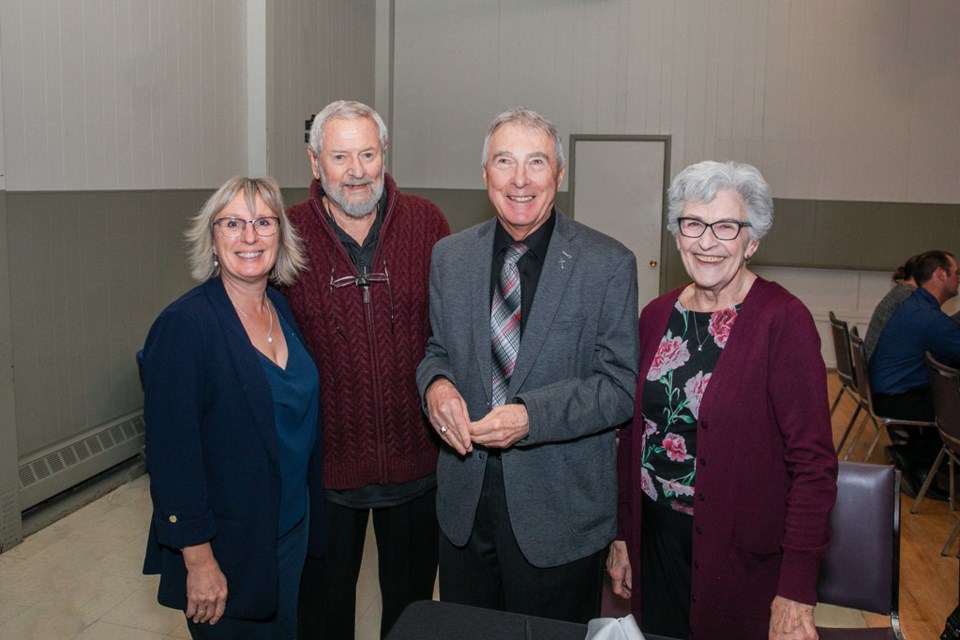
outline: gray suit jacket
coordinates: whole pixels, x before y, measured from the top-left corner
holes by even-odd
[[[631,418],[637,375],[638,354],[636,261],[632,253],[615,240],[574,221],[557,211],[557,219],[508,390],[509,401],[524,403],[529,413],[530,433],[501,456],[510,521],[524,556],[535,566],[548,567],[567,563],[600,550],[614,538],[617,495],[615,428]],[[490,284],[495,218],[437,242],[433,251],[430,280],[430,311],[433,334],[417,373],[420,395],[437,376],[451,380],[465,399],[472,421],[490,412],[492,375],[490,325]],[[486,453],[480,446],[463,458],[446,445],[441,451],[438,469],[438,517],[444,533],[456,545],[465,545],[472,530],[486,465]]]

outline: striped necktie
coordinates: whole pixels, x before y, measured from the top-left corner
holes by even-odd
[[[516,242],[507,248],[498,284],[493,297],[490,323],[491,327],[492,365],[492,406],[505,404],[507,387],[515,366],[521,338],[521,287],[517,262],[527,251],[526,245]]]

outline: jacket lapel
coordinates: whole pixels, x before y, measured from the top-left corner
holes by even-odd
[[[206,282],[204,289],[216,311],[218,320],[222,328],[228,352],[236,370],[236,376],[242,388],[250,416],[272,462],[278,463],[276,434],[271,391],[256,350],[252,345],[239,317],[235,311],[220,278]]]
[[[490,283],[494,233],[496,218],[478,229],[475,245],[469,255],[465,256],[466,261],[476,261],[478,268],[465,270],[470,273],[468,294],[473,309],[472,320],[473,339],[480,375],[487,401],[492,400],[492,356],[490,318]]]
[[[557,211],[557,220],[543,265],[535,296],[524,330],[515,368],[509,384],[508,397],[516,393],[520,388],[536,362],[547,334],[559,313],[566,289],[577,264],[580,246],[575,240],[576,228],[565,215]]]

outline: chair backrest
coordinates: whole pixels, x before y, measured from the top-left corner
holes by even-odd
[[[856,373],[856,389],[858,394],[867,404],[872,413],[873,409],[872,393],[870,389],[869,374],[868,366],[866,360],[864,341],[855,330],[849,333],[849,338],[850,350],[852,355],[853,369]]]
[[[854,389],[858,389],[856,375],[851,356],[849,327],[846,321],[841,320],[836,317],[833,311],[829,311],[829,318],[834,346],[837,373],[842,383]]]
[[[831,515],[831,543],[822,565],[817,588],[819,602],[882,614],[890,614],[893,626],[898,628],[899,586],[899,552],[900,528],[899,473],[892,466],[847,462],[840,462],[837,484],[837,501]]]
[[[956,453],[960,453],[960,371],[942,364],[938,361],[928,352],[926,356],[926,362],[928,377],[931,385],[936,421],[942,439],[947,446]]]

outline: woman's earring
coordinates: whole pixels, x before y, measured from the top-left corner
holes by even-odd
[[[219,267],[219,263],[218,258],[216,254],[214,254],[213,257],[213,265],[216,269],[217,268]]]

